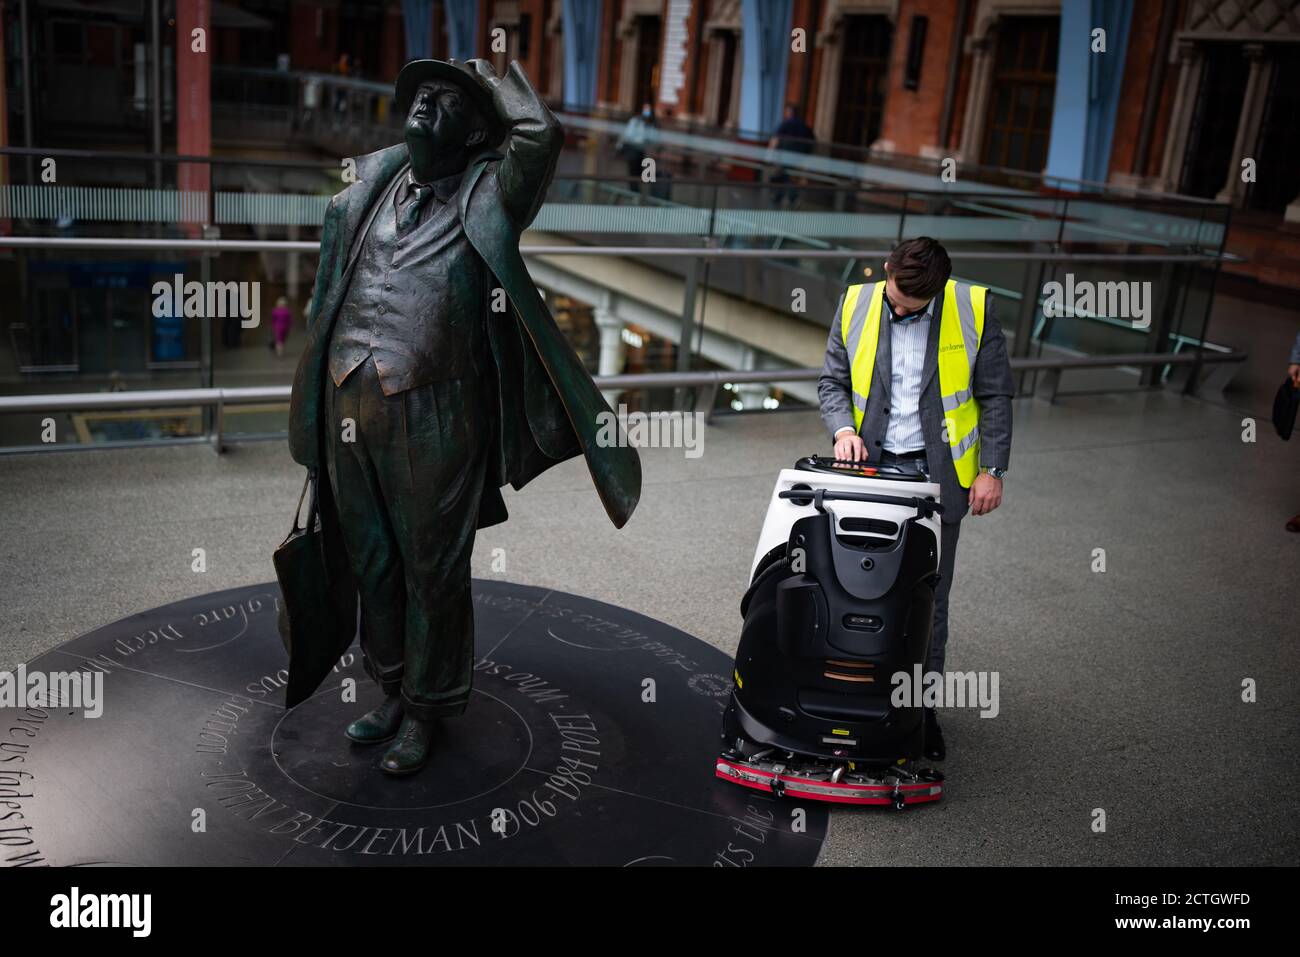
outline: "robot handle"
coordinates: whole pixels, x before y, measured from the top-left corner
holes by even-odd
[[[927,518],[935,514],[942,514],[944,506],[930,498],[909,497],[862,492],[816,489],[811,496],[812,502],[819,511],[824,511],[823,500],[845,500],[904,506],[914,508],[920,518]],[[807,504],[810,497],[807,490],[791,489],[779,492],[779,498],[797,500],[803,504]]]
[[[914,482],[926,480],[924,475],[908,471],[893,465],[871,464],[865,461],[854,461],[816,455],[804,456],[796,462],[795,469],[808,470],[833,474],[845,474],[863,477],[882,478]]]

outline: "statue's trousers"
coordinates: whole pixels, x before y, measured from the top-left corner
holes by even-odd
[[[327,466],[349,563],[357,579],[361,610],[361,640],[366,670],[390,694],[401,691],[406,714],[420,718],[462,714],[470,695],[474,636],[470,564],[488,453],[494,429],[479,377],[434,382],[386,397],[371,357],[339,386],[326,382]]]

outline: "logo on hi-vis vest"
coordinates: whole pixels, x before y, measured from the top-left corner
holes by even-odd
[[[954,350],[964,350],[965,346],[961,343],[952,343],[941,346],[940,352],[948,352]]]

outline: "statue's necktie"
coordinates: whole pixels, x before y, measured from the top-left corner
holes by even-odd
[[[418,221],[421,210],[433,195],[433,190],[432,186],[416,184],[411,184],[410,189],[414,192],[414,196],[408,200],[406,205],[402,210],[398,222],[399,231],[405,231],[413,227]]]

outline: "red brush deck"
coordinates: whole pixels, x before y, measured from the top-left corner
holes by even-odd
[[[785,796],[838,803],[869,805],[889,805],[895,803],[896,794],[907,805],[938,801],[942,796],[942,781],[931,781],[897,784],[861,784],[811,780],[792,773],[778,773],[735,762],[719,757],[716,767],[716,776],[728,781],[768,793],[773,793],[773,781],[778,780]]]

